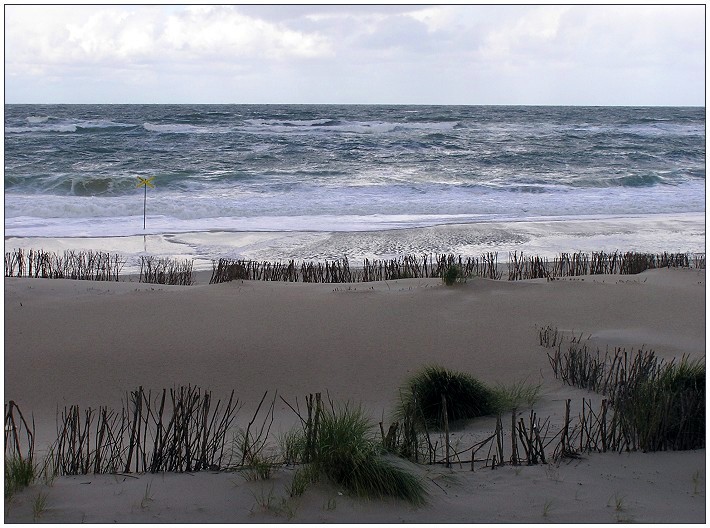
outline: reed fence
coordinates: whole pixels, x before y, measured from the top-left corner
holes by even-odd
[[[556,463],[565,458],[578,458],[591,453],[696,449],[705,447],[703,424],[691,432],[682,430],[677,424],[670,437],[658,442],[658,427],[639,427],[639,423],[623,408],[614,408],[608,399],[603,399],[596,407],[591,399],[583,398],[576,416],[572,411],[572,399],[566,400],[564,419],[561,425],[553,425],[549,417],[543,420],[533,409],[524,415],[513,410],[506,429],[503,415],[497,415],[495,431],[464,449],[450,444],[448,431],[419,433],[407,436],[407,426],[400,429],[397,422],[390,425],[386,433],[382,423],[380,424],[383,446],[394,453],[419,463],[444,465],[450,467],[469,468],[473,471],[485,468],[495,469],[503,465],[529,465]],[[687,397],[673,403],[683,406],[688,420],[693,413],[703,410],[696,400]],[[659,413],[667,419],[673,413],[668,408],[669,402],[665,401]]]
[[[58,418],[57,439],[51,447],[46,467],[55,475],[77,475],[91,473],[136,473],[181,472],[227,469],[234,455],[227,448],[230,428],[240,407],[233,392],[224,406],[221,400],[214,401],[211,393],[192,386],[184,386],[156,393],[145,392],[142,387],[129,393],[120,412],[105,407],[81,409],[76,405],[64,409]]]
[[[222,258],[212,262],[211,284],[240,280],[252,280],[321,283],[341,283],[383,281],[410,278],[442,278],[451,267],[457,268],[457,276],[465,278],[480,277],[498,280],[523,280],[541,278],[552,280],[559,278],[601,274],[636,274],[649,269],[666,267],[705,268],[705,253],[642,253],[618,252],[563,253],[552,259],[510,252],[505,275],[496,252],[488,252],[477,258],[451,254],[423,255],[407,255],[390,259],[364,259],[360,267],[352,266],[347,258],[322,261],[298,261],[277,262]],[[61,255],[49,251],[16,249],[5,253],[5,277],[57,278],[119,281],[126,261],[123,256],[104,252],[67,250]],[[148,283],[186,285],[194,284],[193,261],[142,256],[137,260],[140,267],[139,281]]]
[[[573,338],[563,352],[563,339],[558,339],[558,332],[547,328],[540,330],[540,344],[556,350],[547,354],[555,377],[570,385],[591,390],[607,397],[602,403],[602,410],[596,415],[591,408],[587,409],[588,423],[595,427],[596,437],[587,431],[587,435],[602,446],[603,450],[619,448],[640,449],[646,451],[696,449],[705,447],[705,360],[692,360],[687,356],[669,361],[658,358],[653,350],[628,350],[618,347],[604,352],[593,350],[579,338]]]
[[[110,474],[123,473],[191,472],[200,470],[227,471],[249,468],[265,461],[271,466],[309,462],[313,456],[319,424],[324,407],[320,393],[305,398],[305,410],[301,412],[297,399],[294,405],[282,399],[300,418],[304,433],[304,451],[295,461],[285,451],[282,458],[261,456],[267,447],[274,418],[275,395],[265,412],[261,411],[268,393],[264,394],[245,431],[235,432],[232,424],[241,406],[232,393],[226,405],[214,401],[210,392],[187,386],[153,394],[140,388],[127,395],[126,402],[120,412],[105,408],[80,410],[78,406],[65,408],[58,420],[57,440],[52,445],[43,470],[52,475]],[[452,444],[446,420],[441,431],[416,431],[411,424],[394,422],[385,429],[383,421],[379,424],[383,449],[420,464],[467,468],[472,471],[509,465],[517,466],[556,463],[565,458],[577,458],[590,453],[676,449],[695,449],[704,446],[704,421],[694,420],[692,435],[677,423],[664,442],[654,443],[656,428],[640,428],[636,416],[629,414],[628,409],[605,398],[596,407],[591,399],[583,398],[576,416],[572,411],[572,399],[566,399],[564,417],[562,424],[552,424],[550,418],[543,419],[532,409],[524,413],[513,410],[508,421],[499,413],[493,432],[465,447]],[[13,401],[5,406],[5,455],[32,457],[34,452],[34,424],[30,427]],[[668,417],[674,412],[668,405],[680,406],[690,422],[694,413],[704,410],[704,406],[687,398],[662,402],[658,415]]]
[[[192,285],[194,282],[193,261],[189,259],[180,260],[165,258],[159,258],[151,256],[140,256],[140,267],[139,282],[144,283],[175,285]]]
[[[584,397],[576,414],[572,412],[572,399],[566,399],[563,424],[553,424],[549,417],[543,420],[532,408],[526,414],[513,410],[508,421],[499,413],[494,431],[466,446],[452,445],[446,409],[449,401],[442,395],[442,430],[414,427],[415,414],[405,413],[402,422],[379,423],[382,448],[417,463],[493,469],[505,464],[520,465],[545,464],[594,452],[680,450],[705,448],[705,361],[690,361],[685,355],[680,361],[659,359],[652,350],[592,350],[581,334],[568,338],[556,328],[549,326],[539,329],[539,344],[553,351],[546,353],[555,377],[572,386],[589,389],[603,396],[599,405]],[[121,409],[67,407],[58,415],[57,435],[42,468],[49,475],[76,475],[92,473],[144,473],[242,469],[265,463],[275,466],[294,462],[287,452],[282,459],[264,457],[274,420],[276,393],[268,405],[266,390],[244,432],[233,427],[240,405],[233,390],[226,404],[198,387],[183,386],[155,393],[140,388],[127,394]],[[33,461],[35,445],[34,420],[31,427],[14,401],[5,404],[5,456]],[[296,414],[303,425],[304,448],[298,464],[312,460],[324,405],[320,394],[310,394],[305,401],[305,412],[301,411],[297,400],[292,404],[281,398]]]
[[[220,259],[214,262],[210,284],[239,280],[254,280],[322,283],[367,282],[414,278],[442,278],[447,269],[453,266],[457,267],[462,277],[482,277],[491,279],[524,280],[540,278],[551,280],[560,278],[602,274],[636,274],[649,269],[668,267],[705,269],[705,254],[670,253],[666,252],[657,254],[628,252],[563,253],[551,260],[537,256],[529,256],[515,252],[509,254],[507,276],[502,272],[497,253],[490,252],[478,257],[466,257],[447,254],[416,256],[412,255],[386,260],[364,260],[360,268],[352,268],[347,258],[339,260],[320,262],[304,262],[299,266],[293,259],[285,263],[263,261]]]
[[[526,413],[511,412],[508,422],[503,415],[497,415],[495,430],[483,438],[464,448],[452,445],[447,428],[443,431],[408,434],[406,425],[400,430],[397,421],[390,425],[386,434],[382,422],[380,426],[383,445],[386,449],[415,462],[433,465],[439,464],[449,467],[469,468],[473,471],[485,468],[495,469],[504,465],[533,465],[557,462],[563,458],[577,458],[586,453],[629,450],[636,450],[638,446],[625,423],[621,422],[615,414],[609,412],[611,408],[606,400],[602,401],[600,410],[593,409],[591,400],[583,399],[579,414],[575,417],[571,412],[571,400],[566,401],[564,422],[559,426],[553,426],[549,417],[543,420],[533,409]]]
[[[94,251],[79,251],[67,250],[60,255],[53,252],[31,249],[27,251],[18,249],[13,251],[5,253],[5,277],[43,278],[105,281],[118,281],[121,272],[125,264],[125,259],[119,255],[106,252]]]

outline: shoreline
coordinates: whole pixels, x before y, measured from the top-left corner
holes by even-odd
[[[618,250],[655,253],[659,251],[705,253],[705,213],[686,213],[676,215],[663,214],[628,217],[610,217],[460,224],[378,231],[334,232],[300,231],[213,231],[107,237],[5,237],[5,248],[40,249],[61,253],[65,250],[91,250],[118,253],[130,259],[135,269],[140,255],[194,260],[195,269],[210,269],[212,261],[222,258],[268,261],[319,261],[340,259],[346,256],[352,261],[379,259],[415,254],[450,253],[476,257],[491,251],[498,252],[500,262],[506,262],[509,253],[515,252],[549,258],[563,252],[614,251]]]

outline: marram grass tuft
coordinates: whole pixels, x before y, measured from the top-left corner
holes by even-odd
[[[384,454],[383,450],[374,433],[374,428],[361,409],[344,406],[339,408],[333,407],[329,410],[321,410],[320,421],[314,440],[313,458],[306,469],[302,468],[298,472],[306,472],[294,479],[293,488],[294,493],[300,495],[308,484],[320,477],[324,477],[356,495],[371,498],[392,498],[401,499],[415,505],[420,505],[425,502],[427,492],[422,480],[410,472],[407,467],[410,463]]]
[[[401,402],[398,412],[400,418],[408,415],[414,424],[421,428],[425,427],[437,429],[443,427],[443,409],[442,396],[446,397],[447,415],[449,421],[469,419],[494,413],[496,409],[494,392],[484,384],[466,373],[450,371],[439,366],[432,365],[426,367],[409,379],[401,389]]]

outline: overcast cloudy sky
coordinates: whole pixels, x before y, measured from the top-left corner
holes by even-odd
[[[5,103],[376,103],[449,104],[666,105],[705,105],[705,10],[703,5],[670,6],[638,5],[556,6],[386,6],[111,6],[14,6],[5,6]]]

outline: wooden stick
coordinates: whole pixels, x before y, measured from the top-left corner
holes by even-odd
[[[449,431],[449,426],[448,417],[446,396],[442,393],[442,411],[444,424],[445,438],[445,463],[447,468],[451,467],[450,466],[450,454]]]
[[[512,416],[511,419],[512,423],[511,432],[511,448],[512,452],[511,457],[511,463],[518,466],[519,462],[517,444],[517,438],[515,433],[516,429],[516,422],[517,410],[515,407],[512,412]]]

